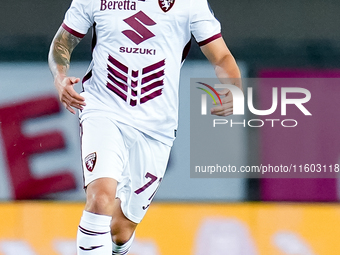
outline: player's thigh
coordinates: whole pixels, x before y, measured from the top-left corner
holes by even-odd
[[[84,187],[95,180],[102,178],[112,178],[119,182],[122,178],[122,173],[125,166],[127,153],[122,135],[119,129],[114,122],[109,119],[102,117],[89,117],[82,121],[81,126],[81,149],[84,178]]]
[[[162,181],[168,161],[171,147],[164,144],[148,136],[143,134],[136,142],[133,147],[129,151],[129,161],[127,170],[128,170],[130,177],[128,182],[118,184],[118,191],[117,195],[122,201],[121,207],[124,214],[127,218],[136,223],[140,222],[144,216]]]

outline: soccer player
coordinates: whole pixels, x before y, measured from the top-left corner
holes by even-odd
[[[77,255],[89,254],[94,255],[127,254],[133,240],[137,224],[142,220],[162,180],[177,127],[178,95],[180,68],[187,54],[192,35],[194,36],[202,51],[215,68],[217,76],[221,80],[227,78],[237,86],[241,87],[239,80],[240,72],[234,59],[221,36],[220,24],[213,15],[206,0],[124,0],[120,1],[102,0],[73,0],[61,26],[54,37],[49,54],[49,64],[61,102],[73,115],[76,109],[80,110],[82,160],[86,193],[86,204],[80,222],[77,235]],[[72,86],[81,80],[67,75],[72,51],[91,27],[93,28],[93,58],[88,71],[82,81],[83,92],[78,95]],[[232,114],[232,97],[227,89],[219,93],[223,96],[223,104],[212,108],[210,113],[222,116]]]

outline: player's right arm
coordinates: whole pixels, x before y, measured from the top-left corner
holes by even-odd
[[[216,75],[219,79],[222,84],[231,84],[237,87],[242,90],[241,75],[239,68],[233,56],[229,50],[222,37],[221,37],[201,47],[202,51],[207,58],[214,67]],[[233,97],[229,89],[225,89],[217,92],[222,96],[222,106],[217,105],[211,109],[211,114],[219,116],[227,116],[233,114]]]
[[[48,61],[50,69],[54,78],[54,84],[56,88],[59,95],[59,100],[65,107],[68,110],[72,113],[75,114],[74,108],[82,110],[85,105],[85,101],[83,97],[78,94],[73,88],[74,84],[78,83],[81,79],[73,77],[68,77],[67,74],[70,64],[71,53],[78,43],[80,42],[81,38],[73,35],[67,31],[61,26],[57,32],[51,44],[49,53],[48,57]]]
[[[241,89],[242,91],[241,76],[240,71],[234,58],[222,37],[220,22],[215,18],[213,13],[210,8],[207,0],[190,0],[191,6],[190,26],[191,32],[194,36],[204,54],[214,67],[217,76],[222,84],[232,84]],[[217,92],[221,95],[225,95],[222,99],[222,105],[217,105],[211,109],[211,114],[219,116],[227,116],[233,113],[233,98],[231,92],[227,89]]]

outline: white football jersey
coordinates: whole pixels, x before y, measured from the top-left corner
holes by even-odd
[[[213,15],[206,0],[125,0],[121,1],[99,0],[74,0],[67,12],[62,27],[75,36],[82,37],[86,34],[89,28],[93,26],[93,58],[88,72],[83,80],[83,96],[87,105],[80,114],[81,120],[91,115],[107,116],[134,127],[143,132],[167,144],[172,145],[177,127],[178,117],[178,97],[180,69],[189,49],[192,34],[200,46],[208,43],[220,37],[220,24]]]

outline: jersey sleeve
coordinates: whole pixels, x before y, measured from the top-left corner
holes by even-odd
[[[191,2],[192,6],[191,10],[192,10],[191,14],[190,27],[191,32],[200,46],[202,46],[222,36],[221,33],[221,27],[220,23],[214,16],[212,11],[207,1],[208,0],[193,0]]]
[[[75,36],[80,37],[80,38],[84,37],[88,30],[93,24],[93,20],[92,5],[93,1],[91,0],[73,0],[70,7],[67,11],[62,25],[63,28]]]

